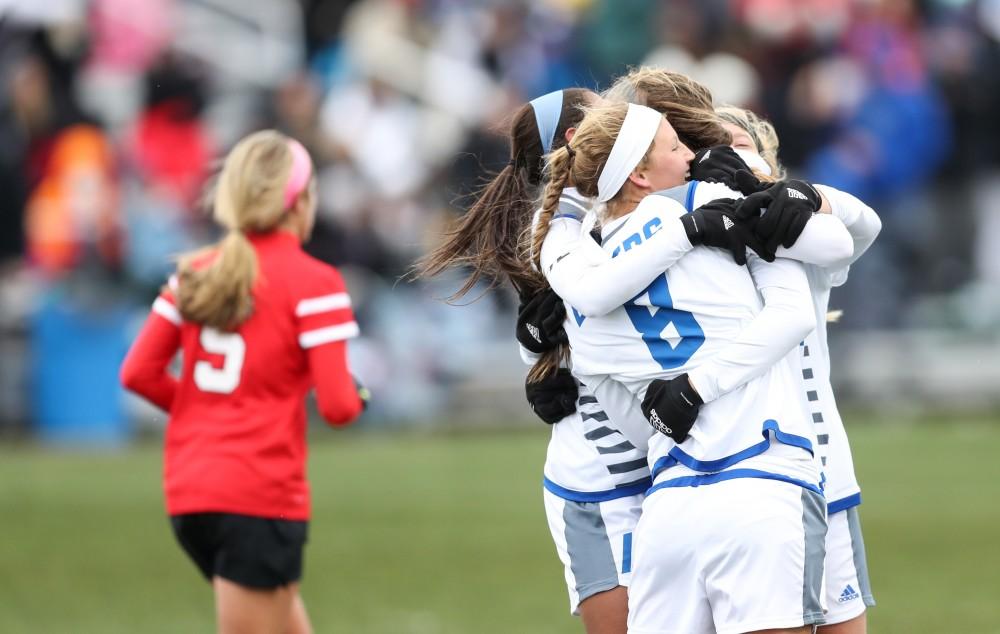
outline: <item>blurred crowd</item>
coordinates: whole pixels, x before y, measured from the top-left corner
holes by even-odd
[[[161,421],[163,417],[121,397],[115,378],[119,360],[179,253],[217,237],[200,199],[217,158],[241,136],[258,128],[273,127],[301,139],[317,162],[320,220],[308,251],[344,270],[364,335],[352,348],[352,363],[376,393],[376,417],[427,422],[445,416],[471,379],[481,386],[521,380],[513,342],[511,297],[500,292],[457,309],[439,301],[455,289],[456,278],[418,284],[400,279],[490,174],[509,159],[502,134],[517,105],[550,90],[576,85],[602,89],[631,65],[650,64],[684,72],[711,87],[718,102],[750,107],[774,121],[782,141],[781,157],[793,174],[852,192],[870,203],[885,220],[882,236],[832,301],[845,310],[843,329],[870,330],[940,327],[991,334],[1000,320],[1000,260],[991,256],[1000,232],[1000,16],[999,0],[494,0],[467,3],[453,0],[0,0],[0,431],[33,424],[71,438],[81,420],[89,437],[100,420],[110,438],[120,437],[130,420]]]

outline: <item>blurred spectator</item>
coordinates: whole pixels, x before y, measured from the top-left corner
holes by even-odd
[[[274,0],[270,2],[150,0],[136,13],[128,0],[16,2],[0,33],[0,297],[0,345],[18,351],[33,322],[48,339],[29,339],[26,355],[63,338],[78,317],[107,334],[119,324],[121,306],[146,304],[163,282],[173,256],[214,237],[198,200],[216,159],[230,143],[254,128],[275,127],[303,141],[315,160],[319,187],[319,215],[310,253],[344,267],[364,335],[354,354],[376,396],[375,416],[432,418],[462,398],[461,386],[522,375],[509,334],[509,297],[501,293],[459,310],[436,301],[450,292],[440,286],[404,285],[397,280],[463,207],[486,173],[506,161],[501,135],[513,106],[542,93],[574,84],[601,89],[630,65],[646,62],[684,72],[709,85],[718,101],[752,107],[777,124],[783,161],[794,173],[856,193],[878,209],[886,228],[870,252],[855,265],[850,284],[834,292],[834,305],[848,309],[838,331],[949,325],[985,333],[1000,320],[1000,308],[989,288],[999,275],[990,246],[1000,240],[1000,215],[994,202],[1000,171],[1000,74],[1000,0],[681,0],[664,4],[647,0],[504,0],[474,4],[443,0]],[[19,378],[0,375],[0,395],[19,393]]]
[[[117,268],[121,259],[121,220],[111,147],[102,132],[93,126],[78,124],[61,131],[55,138],[40,182],[31,194],[27,203],[25,225],[29,260],[50,277],[58,277],[83,264],[91,256],[110,269]]]
[[[204,89],[195,71],[184,67],[183,63],[175,58],[166,57],[161,59],[149,72],[146,79],[146,106],[138,116],[128,136],[129,157],[138,175],[148,187],[188,208],[193,207],[203,185],[211,163],[219,152],[201,116],[205,100]]]

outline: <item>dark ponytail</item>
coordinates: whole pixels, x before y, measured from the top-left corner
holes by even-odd
[[[436,276],[448,268],[462,266],[470,269],[461,287],[447,299],[450,303],[462,298],[482,279],[489,280],[489,291],[507,279],[520,293],[531,292],[541,284],[538,274],[519,258],[518,239],[530,220],[536,188],[530,185],[528,171],[515,160],[504,168],[479,194],[474,204],[445,234],[443,242],[416,264],[416,276],[426,278]]]
[[[470,269],[461,288],[448,298],[449,303],[462,298],[481,280],[489,280],[488,290],[496,287],[506,280],[522,295],[534,293],[546,286],[543,278],[523,255],[519,247],[520,239],[530,227],[543,177],[544,160],[543,149],[532,105],[528,103],[522,106],[514,115],[510,130],[511,160],[478,195],[473,205],[445,234],[443,243],[417,262],[411,273],[413,277],[426,278],[438,275],[448,268],[462,266]],[[584,89],[563,90],[563,105],[552,142],[553,150],[565,144],[565,130],[576,126],[583,116],[581,106],[585,105],[593,93]]]

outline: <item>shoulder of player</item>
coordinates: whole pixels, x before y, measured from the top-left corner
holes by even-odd
[[[566,188],[560,196],[557,206],[549,222],[555,224],[561,221],[573,223],[582,223],[593,205],[591,201],[583,197],[573,188]],[[542,208],[538,207],[532,215],[532,227],[536,229],[541,215]]]
[[[213,246],[201,249],[188,256],[187,263],[191,270],[200,271],[210,266],[219,257],[219,249]],[[180,279],[180,275],[179,270],[176,270],[170,274],[166,282],[161,288],[160,296],[172,302],[174,302],[179,289]]]
[[[675,217],[688,213],[683,204],[677,198],[670,194],[673,190],[665,190],[662,192],[658,192],[645,196],[630,216],[634,216],[636,221],[655,216],[664,216]]]
[[[661,199],[660,204],[666,204],[662,200],[671,200],[677,203],[686,211],[692,211],[710,201],[722,198],[743,198],[742,194],[721,183],[700,181],[690,181],[682,185],[655,192],[647,197],[655,197],[654,200]]]
[[[286,272],[287,280],[286,284],[294,296],[307,297],[325,293],[346,292],[346,287],[342,275],[337,268],[300,250],[289,264],[290,271]]]
[[[558,207],[552,219],[561,218],[581,222],[593,205],[591,200],[584,197],[574,188],[565,188],[560,195]]]
[[[745,197],[741,192],[734,190],[722,183],[714,182],[694,181],[690,184],[692,189],[691,200],[691,206],[695,209],[711,201],[721,199],[741,199]]]

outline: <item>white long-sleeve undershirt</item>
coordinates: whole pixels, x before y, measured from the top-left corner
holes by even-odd
[[[724,348],[689,372],[689,380],[704,401],[709,402],[761,375],[798,345],[817,326],[807,275],[802,264],[793,260],[780,258],[769,264],[754,256],[748,259],[751,274],[764,302],[761,312]]]
[[[781,281],[776,285],[771,271],[758,260],[747,262],[766,304],[761,314],[777,309],[773,322],[770,317],[761,327],[760,315],[728,346],[689,374],[690,381],[705,401],[709,402],[759,376],[771,365],[792,349],[818,324],[812,295],[817,291],[807,286],[806,296],[782,287]],[[830,214],[814,214],[791,249],[779,249],[778,253],[813,264],[830,272],[834,284],[842,283],[848,266],[870,246],[881,229],[881,221],[872,209],[854,196],[829,187],[817,185],[830,205]],[[811,316],[812,327],[797,336],[794,321]],[[770,325],[778,325],[782,320],[788,320],[784,334],[771,329]],[[824,245],[822,237],[811,233],[817,230],[826,231],[832,239]],[[796,325],[800,328],[805,324],[804,320]],[[843,241],[845,234],[850,242]]]
[[[852,239],[852,249],[850,254],[824,266],[829,269],[834,270],[846,268],[858,259],[873,243],[881,231],[882,223],[875,211],[869,206],[851,194],[823,185],[816,185],[817,189],[826,197],[830,204],[831,214],[842,222]]]
[[[691,250],[692,246],[679,218],[667,219],[660,230],[649,238],[647,248],[629,250],[612,259],[581,227],[581,223],[571,218],[561,218],[552,221],[541,250],[540,260],[543,273],[554,291],[584,316],[600,316],[608,313],[630,300],[650,284],[652,280]]]
[[[552,222],[542,248],[542,269],[553,289],[582,315],[603,315],[626,303],[692,248],[678,217],[674,218],[648,239],[643,249],[632,249],[613,258],[595,243],[576,219],[561,218]],[[760,375],[795,347],[816,325],[808,280],[800,263],[782,257],[769,265],[752,255],[749,266],[764,300],[764,307],[759,315],[726,347],[689,374],[692,383],[704,400],[708,402]],[[842,260],[853,248],[853,242],[842,221],[830,214],[814,214],[793,249],[781,249],[785,255],[793,254],[824,266]],[[703,184],[702,196],[732,192],[723,186]],[[665,204],[681,205],[675,201],[661,201]]]
[[[649,239],[648,248],[626,251],[613,258],[591,239],[579,221],[564,217],[551,221],[541,252],[542,272],[555,292],[584,316],[600,316],[610,312],[633,298],[692,248],[679,217],[666,220],[660,230]],[[828,267],[849,257],[853,250],[853,242],[843,223],[830,214],[814,214],[793,246],[787,249],[780,247],[777,251],[778,256],[824,267]],[[737,197],[741,195],[719,183],[699,183],[696,201],[699,205],[719,197]]]

